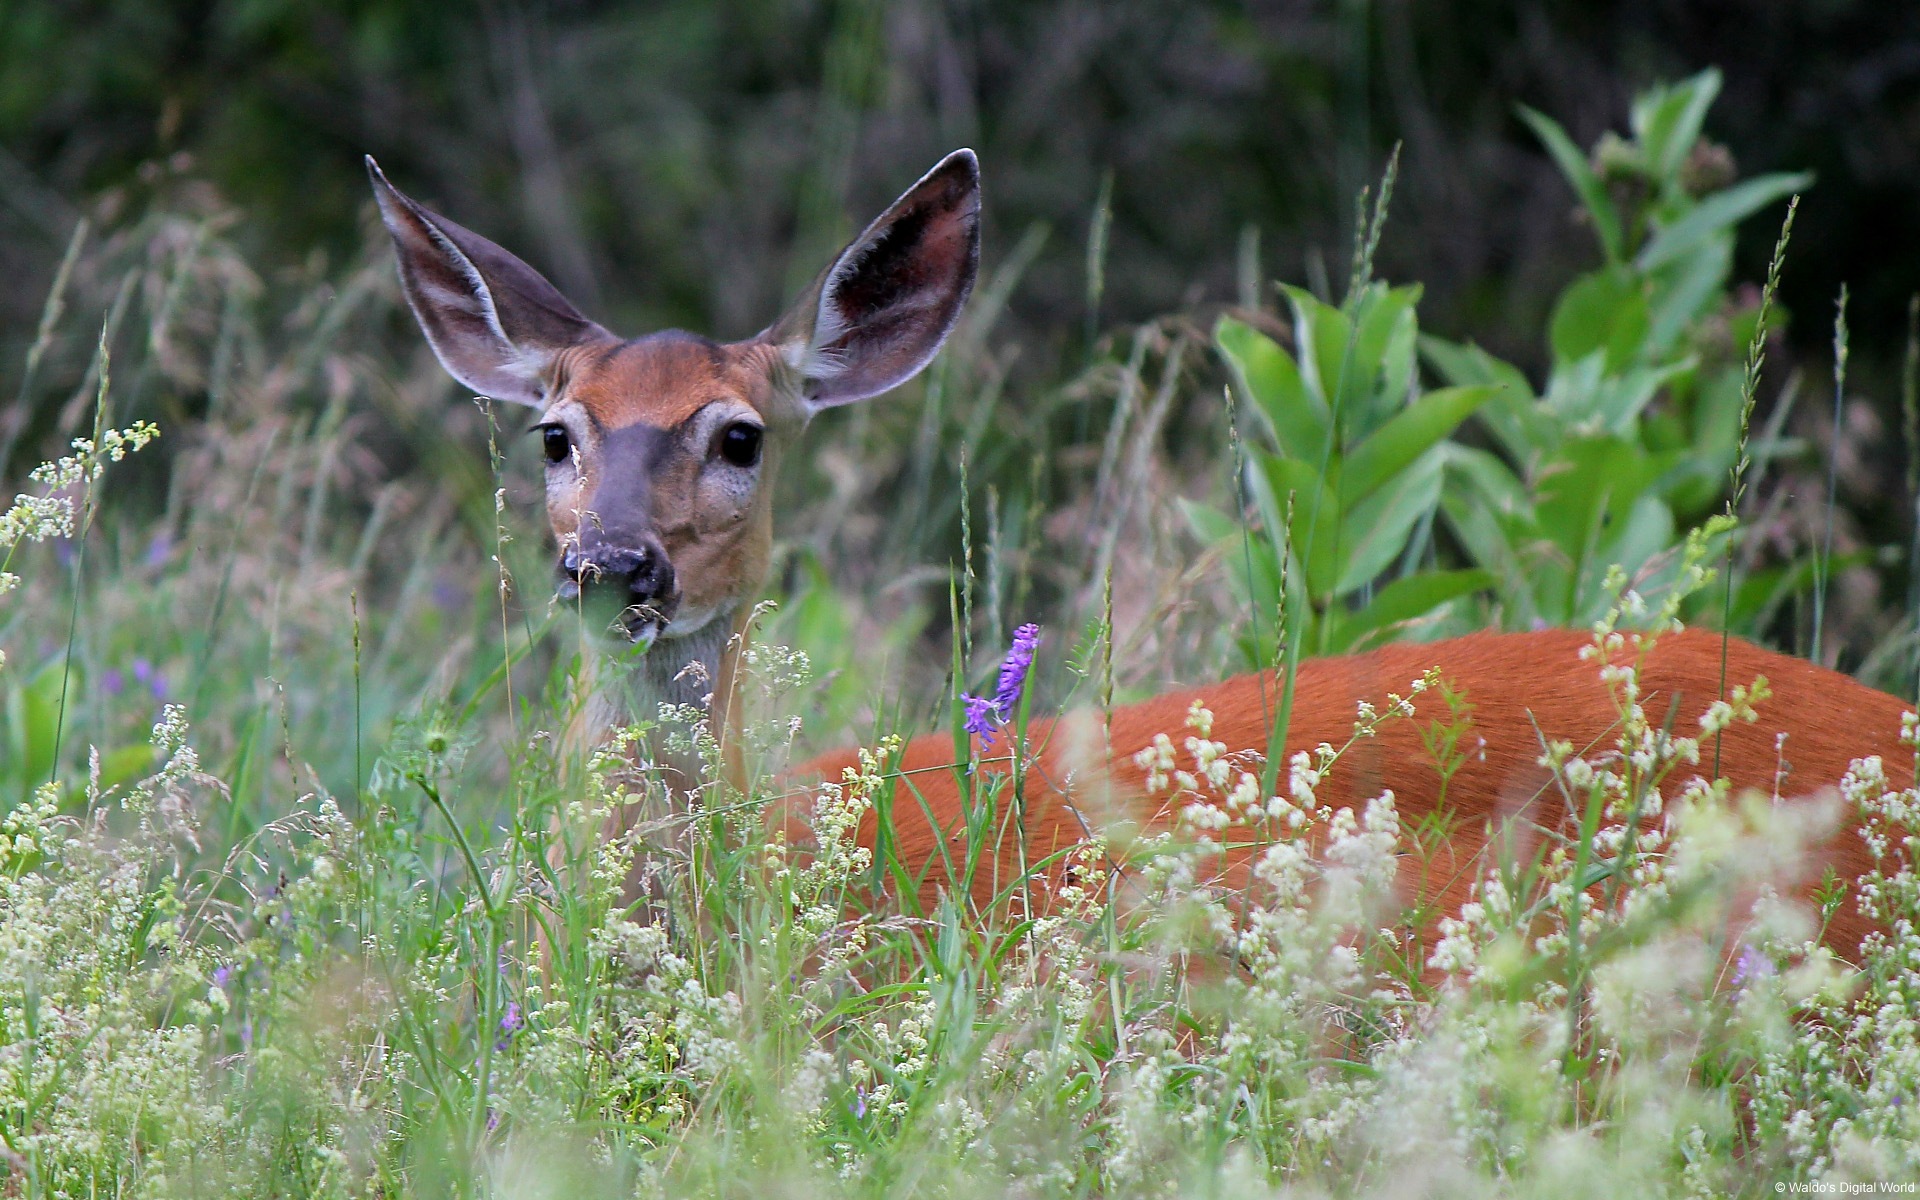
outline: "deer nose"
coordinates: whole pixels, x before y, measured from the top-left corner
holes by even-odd
[[[573,589],[604,586],[624,589],[628,604],[649,605],[670,598],[674,591],[675,577],[671,563],[659,545],[648,542],[635,546],[613,546],[571,547],[563,554],[562,569]]]

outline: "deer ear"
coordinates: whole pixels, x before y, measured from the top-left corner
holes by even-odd
[[[492,242],[428,210],[392,186],[370,155],[366,161],[382,218],[394,241],[403,291],[433,351],[449,373],[476,392],[501,400],[536,406],[542,403],[541,381],[555,354],[571,345],[612,338],[608,332],[579,313],[565,297],[534,269]]]
[[[811,292],[769,334],[803,376],[803,395],[811,411],[879,395],[911,378],[928,364],[951,330],[976,278],[979,254],[979,173],[974,152],[961,148],[946,157],[858,236],[834,261]]]

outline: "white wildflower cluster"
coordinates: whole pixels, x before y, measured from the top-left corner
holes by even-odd
[[[1752,723],[1771,692],[1764,676],[1734,688],[1700,716],[1698,736],[1675,732],[1650,716],[1642,701],[1640,673],[1657,640],[1652,635],[1624,632],[1615,627],[1628,606],[1619,605],[1595,626],[1593,640],[1580,651],[1583,660],[1594,664],[1617,713],[1615,741],[1605,747],[1581,748],[1563,739],[1549,739],[1539,760],[1554,781],[1545,799],[1558,798],[1569,831],[1597,807],[1600,819],[1586,840],[1556,831],[1529,884],[1533,893],[1524,912],[1516,911],[1511,879],[1499,868],[1488,868],[1457,915],[1442,918],[1428,967],[1465,981],[1482,982],[1501,977],[1497,966],[1517,966],[1530,954],[1563,956],[1615,935],[1625,924],[1669,905],[1676,883],[1672,841],[1690,812],[1725,803],[1726,784],[1685,772],[1701,763],[1702,745],[1737,721]],[[1603,867],[1608,872],[1607,903],[1583,873]],[[1711,858],[1697,854],[1684,860],[1701,867],[1711,865]],[[1508,942],[1505,952],[1489,957],[1493,946]],[[1671,628],[1671,616],[1662,609],[1661,622]]]
[[[1857,900],[1883,930],[1862,949],[1865,971],[1856,977],[1819,945],[1804,906],[1780,899],[1778,883],[1824,826],[1817,806],[1729,800],[1726,782],[1695,777],[1706,741],[1736,722],[1752,722],[1770,690],[1761,678],[1706,709],[1696,734],[1666,733],[1641,706],[1639,669],[1654,639],[1615,627],[1633,606],[1631,596],[1597,627],[1587,657],[1603,675],[1620,717],[1614,743],[1596,752],[1552,743],[1542,757],[1567,808],[1541,851],[1483,875],[1426,960],[1449,981],[1421,1039],[1396,1051],[1383,1103],[1425,1174],[1435,1153],[1540,1177],[1557,1163],[1522,1151],[1546,1144],[1559,1114],[1596,1101],[1610,1179],[1626,1179],[1621,1163],[1636,1157],[1652,1181],[1680,1162],[1686,1195],[1723,1195],[1755,1171],[1780,1170],[1784,1179],[1910,1178],[1919,1167],[1920,1123],[1910,1101],[1920,1077],[1920,1024],[1908,1015],[1920,977],[1920,888],[1909,873],[1917,806],[1911,791],[1890,787],[1878,759],[1859,762],[1841,786],[1845,801],[1865,814],[1861,835],[1883,868],[1862,880]],[[1651,618],[1658,629],[1676,628],[1671,602]],[[1729,952],[1720,938],[1732,922],[1742,940]],[[1481,1102],[1491,1090],[1506,1097],[1498,1113]],[[1739,1082],[1701,1087],[1702,1063],[1711,1077]],[[1569,832],[1590,816],[1599,819],[1584,835]]]
[[[739,638],[743,639],[729,702],[746,718],[737,722],[736,731],[744,750],[758,762],[777,762],[789,750],[800,731],[802,719],[794,710],[813,678],[812,664],[805,652],[770,641],[758,641],[751,636],[752,630],[775,606],[768,600],[756,606]]]
[[[38,542],[74,536],[79,509],[75,492],[97,482],[109,462],[117,462],[159,436],[159,427],[141,420],[125,429],[106,429],[97,442],[89,438],[72,439],[73,454],[39,465],[28,476],[43,489],[39,494],[19,493],[6,511],[0,513],[0,597],[19,587],[20,577],[7,569],[18,546],[24,542]],[[5,654],[0,652],[0,666],[5,666]]]
[[[190,730],[184,706],[170,702],[164,706],[161,717],[152,727],[150,742],[161,765],[159,770],[128,791],[122,798],[122,807],[146,820],[157,815],[165,828],[191,838],[193,825],[187,814],[193,787],[219,791],[220,783],[202,772],[198,753],[188,741]]]
[[[1413,680],[1407,696],[1388,692],[1384,711],[1362,699],[1352,736],[1339,750],[1324,742],[1310,751],[1298,751],[1288,760],[1287,793],[1263,797],[1259,772],[1264,756],[1254,749],[1233,750],[1211,737],[1214,715],[1199,698],[1190,705],[1185,723],[1191,732],[1183,741],[1188,758],[1183,765],[1170,735],[1157,733],[1152,743],[1134,754],[1133,761],[1144,777],[1143,784],[1149,797],[1170,793],[1166,804],[1175,812],[1184,831],[1195,836],[1202,851],[1216,849],[1215,836],[1233,828],[1247,828],[1264,835],[1282,831],[1301,831],[1323,819],[1316,788],[1349,746],[1374,734],[1386,721],[1410,718],[1414,710],[1413,698],[1438,682],[1437,670]]]
[[[994,999],[994,1010],[1010,1031],[990,1042],[982,1062],[994,1075],[1013,1081],[1061,1078],[1072,1070],[1078,1045],[1072,1033],[1094,1016],[1099,997],[1101,959],[1087,935],[1105,913],[1113,869],[1106,840],[1094,836],[1075,845],[1041,883],[1050,894],[1025,929]]]
[[[846,768],[841,782],[824,784],[817,790],[808,824],[812,845],[805,866],[795,874],[793,896],[803,928],[815,937],[837,924],[840,916],[835,905],[846,898],[850,887],[872,867],[872,850],[858,844],[857,833],[863,818],[871,811],[876,793],[886,785],[886,764],[898,754],[902,740],[891,734],[876,749],[860,748],[857,767]]]
[[[74,489],[98,481],[108,462],[117,462],[159,436],[159,427],[142,420],[126,429],[106,429],[97,443],[88,437],[72,439],[73,454],[37,466],[29,474],[30,480],[44,488],[44,495],[18,495],[10,508],[0,515],[0,553],[10,553],[21,541],[39,541],[74,535],[77,510]]]
[[[153,1181],[184,1170],[227,1117],[202,1078],[209,1027],[218,1016],[204,996],[221,939],[196,924],[176,881],[176,864],[158,838],[117,838],[99,821],[61,817],[58,789],[48,784],[0,818],[0,1120],[14,1171],[30,1162],[45,1194],[83,1194],[97,1186],[139,1195],[160,1194]]]
[[[1920,948],[1920,876],[1914,871],[1920,850],[1920,787],[1915,786],[1917,760],[1900,763],[1897,786],[1880,757],[1856,760],[1841,784],[1842,802],[1860,815],[1859,833],[1872,863],[1849,899],[1876,928],[1860,945],[1860,970],[1853,974],[1806,944],[1770,947],[1743,981],[1743,1030],[1755,1059],[1750,1107],[1757,1132],[1770,1143],[1783,1145],[1792,1170],[1807,1177],[1912,1179],[1920,1169]],[[1908,713],[1900,737],[1910,747],[1920,742],[1920,722]]]
[[[1208,1040],[1200,1046],[1155,1022],[1129,1028],[1130,1055],[1116,1066],[1108,1088],[1117,1098],[1111,1179],[1128,1187],[1146,1186],[1171,1147],[1227,1126],[1278,1153],[1310,1159],[1347,1139],[1367,1114],[1369,1087],[1362,1076],[1333,1067],[1324,1053],[1329,1041],[1348,1042],[1365,1029],[1354,1048],[1365,1059],[1405,1036],[1406,983],[1380,970],[1397,956],[1400,938],[1388,928],[1401,828],[1391,791],[1356,806],[1330,804],[1322,793],[1345,753],[1388,721],[1413,719],[1415,697],[1437,684],[1431,672],[1379,706],[1362,702],[1352,736],[1340,748],[1324,744],[1289,757],[1284,791],[1262,794],[1260,753],[1234,749],[1212,738],[1213,714],[1200,702],[1189,709],[1183,758],[1164,734],[1134,758],[1150,790],[1178,816],[1177,827],[1132,856],[1161,935],[1164,954],[1224,953],[1233,968],[1205,985]],[[1260,1128],[1243,1126],[1245,1088],[1258,1087],[1261,1122],[1289,1130],[1284,1151]],[[1262,1081],[1293,1078],[1307,1085],[1268,1091]],[[1177,1114],[1166,1110],[1169,1092],[1178,1096]]]

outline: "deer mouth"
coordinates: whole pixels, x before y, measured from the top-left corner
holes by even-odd
[[[680,606],[680,596],[677,591],[666,596],[640,597],[618,582],[587,572],[570,571],[562,567],[553,602],[578,611],[592,633],[644,650],[666,633]]]
[[[630,604],[619,613],[609,627],[609,632],[625,636],[630,643],[645,648],[660,638],[672,623],[674,610],[677,606],[677,597],[668,600]]]

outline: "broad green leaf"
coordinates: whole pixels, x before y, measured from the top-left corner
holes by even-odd
[[[1643,409],[1670,379],[1693,368],[1696,361],[1690,357],[1658,368],[1639,368],[1616,375],[1607,374],[1604,352],[1596,350],[1576,362],[1557,364],[1542,400],[1544,409],[1560,418],[1566,435],[1584,437],[1603,433],[1629,437],[1636,432],[1635,422]]]
[[[1604,353],[1594,351],[1580,359],[1555,364],[1549,377],[1547,387],[1540,398],[1541,409],[1559,420],[1565,429],[1576,437],[1597,423],[1596,411],[1600,406],[1599,394],[1605,374]]]
[[[1605,567],[1616,564],[1626,569],[1630,577],[1637,576],[1657,556],[1673,547],[1676,542],[1676,530],[1670,509],[1655,492],[1650,490],[1635,499],[1624,515],[1609,523],[1594,565],[1603,571],[1593,577],[1594,591],[1599,593]]]
[[[1618,372],[1641,357],[1649,325],[1649,308],[1644,280],[1635,273],[1617,265],[1583,276],[1563,291],[1550,322],[1550,342],[1556,359],[1574,362],[1597,350],[1605,350],[1607,371]]]
[[[1456,343],[1431,335],[1421,335],[1418,348],[1428,364],[1450,384],[1458,386],[1489,385],[1499,390],[1508,391],[1529,402],[1534,398],[1531,385],[1519,368],[1495,356],[1473,343]]]
[[[1244,532],[1242,523],[1231,514],[1205,504],[1184,498],[1177,498],[1176,503],[1179,510],[1198,540],[1210,546],[1223,542],[1229,539],[1238,540]]]
[[[1307,389],[1321,397],[1330,413],[1337,441],[1343,434],[1351,415],[1341,411],[1342,379],[1352,339],[1352,326],[1346,315],[1337,308],[1323,303],[1306,290],[1293,285],[1283,285],[1295,317],[1295,340],[1301,377]]]
[[[1441,509],[1454,535],[1474,563],[1495,573],[1504,621],[1510,627],[1525,627],[1540,613],[1536,593],[1543,583],[1542,573],[1532,568],[1540,538],[1529,498],[1523,485],[1497,456],[1479,449],[1446,442],[1437,449],[1447,462]]]
[[[1630,125],[1645,151],[1647,163],[1662,184],[1673,181],[1699,136],[1705,115],[1721,88],[1721,74],[1716,68],[1710,68],[1676,84],[1652,89],[1635,99],[1630,112]]]
[[[1450,482],[1474,494],[1477,501],[1506,514],[1522,514],[1530,509],[1531,503],[1526,486],[1499,457],[1485,450],[1455,443],[1446,443],[1438,447]]]
[[[1593,415],[1606,431],[1622,436],[1631,435],[1642,412],[1660,390],[1676,378],[1697,367],[1697,358],[1689,356],[1662,367],[1630,370],[1618,376],[1605,378],[1595,393]]]
[[[1354,317],[1354,343],[1347,353],[1344,388],[1345,402],[1353,407],[1344,425],[1349,445],[1405,403],[1412,370],[1417,328],[1415,309],[1420,293],[1418,286],[1391,288],[1376,284],[1369,287]]]
[[[1591,217],[1604,254],[1609,262],[1620,262],[1624,256],[1618,215],[1613,203],[1589,166],[1586,155],[1576,146],[1557,122],[1528,106],[1520,105],[1519,114],[1535,133],[1570,183]]]
[[[1720,303],[1731,269],[1733,237],[1728,235],[1701,240],[1692,252],[1680,256],[1655,272],[1650,326],[1647,338],[1648,354],[1657,356],[1670,352],[1692,325]]]
[[[1376,578],[1399,557],[1416,525],[1437,507],[1442,485],[1443,456],[1430,451],[1349,509],[1342,524],[1341,562],[1336,592],[1344,596]]]
[[[117,748],[102,756],[99,783],[103,789],[110,788],[135,780],[148,774],[155,768],[155,753],[152,745],[134,744]]]
[[[1370,635],[1425,616],[1452,600],[1495,587],[1497,580],[1491,572],[1478,569],[1424,571],[1395,580],[1383,587],[1366,607],[1357,612],[1343,615],[1339,625],[1339,652],[1350,650]]]
[[[1806,188],[1814,180],[1811,172],[1772,174],[1761,176],[1708,196],[1684,216],[1662,228],[1644,245],[1636,259],[1636,265],[1642,270],[1651,271],[1693,251],[1700,243],[1724,230],[1729,230],[1747,217],[1773,201]]]
[[[1410,308],[1403,319],[1396,321],[1380,359],[1381,371],[1374,388],[1379,401],[1376,422],[1402,409],[1413,395],[1417,378],[1419,330],[1416,313]]]
[[[1232,377],[1247,406],[1263,416],[1283,454],[1316,462],[1325,453],[1330,419],[1324,402],[1305,387],[1292,355],[1266,335],[1231,317],[1223,317],[1216,325],[1215,338]]]
[[[1737,451],[1741,413],[1740,370],[1730,364],[1701,378],[1694,392],[1686,426],[1680,430],[1674,445],[1685,450],[1655,485],[1680,517],[1698,517],[1719,506],[1718,501],[1728,483],[1728,475]]]
[[[1489,386],[1447,388],[1428,393],[1404,409],[1355,447],[1345,459],[1339,485],[1343,504],[1350,506],[1372,493],[1450,434],[1497,390]]]
[[[50,779],[55,763],[55,730],[59,726],[63,679],[67,677],[61,662],[55,661],[41,668],[23,684],[9,689],[7,697],[10,773],[22,792],[18,799],[24,801],[34,788]],[[69,703],[80,694],[77,677],[68,695]]]
[[[1535,509],[1542,533],[1571,554],[1597,543],[1596,530],[1607,510],[1622,511],[1637,500],[1659,474],[1660,464],[1632,441],[1619,437],[1597,436],[1569,440],[1555,460],[1546,465],[1534,483]]]
[[[1310,465],[1300,460],[1256,453],[1249,474],[1250,487],[1270,538],[1278,538],[1292,494],[1291,556],[1303,566],[1306,584],[1315,602],[1323,606],[1331,598],[1343,557],[1341,545],[1341,515],[1336,500]]]
[[[1621,438],[1593,437],[1570,442],[1537,482],[1535,512],[1540,530],[1571,568],[1562,586],[1540,591],[1548,619],[1564,622],[1588,616],[1585,603],[1596,591],[1606,567],[1616,560],[1631,571],[1639,569],[1648,555],[1672,544],[1672,523],[1663,503],[1645,493],[1671,460],[1646,453],[1635,443]]]
[[[1558,434],[1538,418],[1532,386],[1519,369],[1471,343],[1455,343],[1426,334],[1419,338],[1420,353],[1432,369],[1451,384],[1458,386],[1489,385],[1496,390],[1478,416],[1515,460],[1525,463],[1550,449]]]

